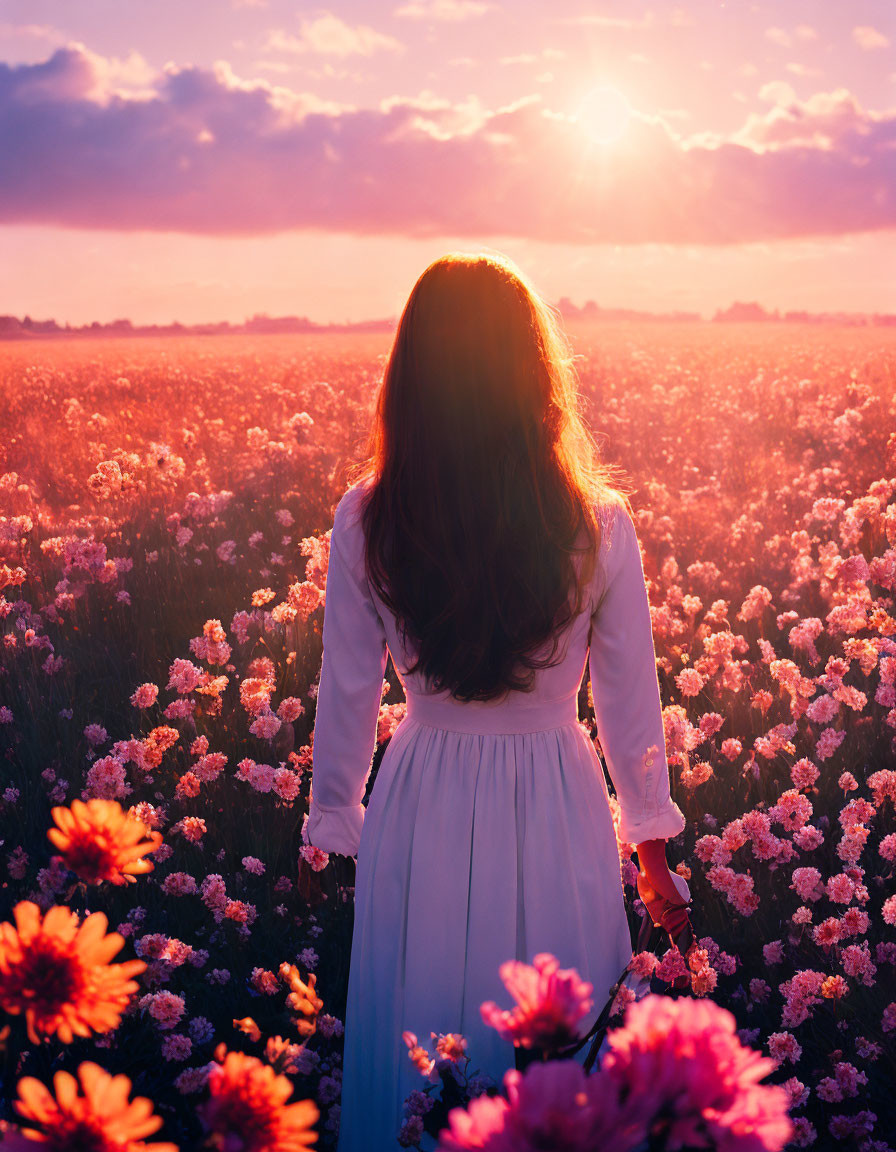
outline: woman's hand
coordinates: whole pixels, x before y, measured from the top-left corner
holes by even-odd
[[[671,872],[666,861],[665,850],[666,842],[664,838],[643,842],[636,846],[640,866],[637,881],[639,895],[655,925],[664,928],[673,943],[686,958],[695,942],[688,915],[690,892],[683,878]],[[689,985],[689,977],[683,977],[672,986],[681,990]]]
[[[674,904],[687,903],[690,898],[686,883],[669,869],[666,859],[666,839],[655,839],[642,842],[636,846],[639,864],[638,890],[641,897],[650,912],[650,905],[659,899]],[[658,914],[654,919],[654,923],[660,923]]]

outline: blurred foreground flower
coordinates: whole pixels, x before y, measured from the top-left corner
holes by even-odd
[[[220,1044],[209,1073],[208,1083],[210,1098],[198,1111],[208,1136],[208,1145],[223,1152],[238,1148],[243,1152],[291,1152],[309,1147],[318,1141],[313,1126],[319,1118],[319,1109],[311,1099],[285,1104],[294,1088],[288,1078],[256,1058],[237,1051],[228,1051]]]
[[[153,870],[154,864],[143,857],[159,848],[163,841],[161,833],[149,830],[138,818],[124,811],[117,801],[93,797],[86,802],[74,798],[70,808],[54,807],[52,813],[56,826],[48,830],[47,836],[61,854],[67,867],[88,883],[110,882],[116,885],[123,885],[134,881],[134,876]]]
[[[23,1126],[20,1131],[7,1133],[2,1142],[3,1152],[25,1152],[41,1148],[56,1152],[177,1152],[177,1145],[166,1142],[145,1143],[143,1138],[157,1131],[163,1123],[162,1118],[153,1114],[153,1104],[149,1099],[137,1096],[128,1101],[132,1081],[125,1075],[112,1076],[95,1063],[86,1060],[78,1066],[78,1079],[64,1071],[57,1071],[53,1078],[55,1097],[38,1079],[24,1076],[18,1083],[18,1098],[13,1105],[24,1120],[41,1125],[41,1130]],[[79,1094],[79,1081],[83,1094]]]
[[[774,1061],[740,1043],[733,1014],[710,1000],[648,995],[628,1006],[623,1027],[608,1032],[608,1046],[598,1070],[588,1077],[575,1059],[532,1064],[523,1072],[511,1068],[503,1076],[507,1097],[480,1097],[448,1113],[449,1127],[439,1133],[438,1152],[531,1152],[549,1148],[556,1152],[628,1152],[695,1147],[731,1152],[781,1152],[796,1131],[788,1113],[790,1098],[784,1086],[757,1083],[777,1066]]]
[[[536,1046],[548,1049],[561,1047],[576,1040],[578,1022],[591,1009],[593,985],[582,980],[575,969],[560,970],[558,960],[549,953],[539,953],[534,958],[534,967],[514,959],[500,965],[499,973],[507,988],[517,1000],[517,1006],[511,1011],[502,1010],[492,1001],[485,1001],[480,1008],[482,1019],[497,1030],[501,1037],[525,1048]]]
[[[503,1082],[508,1098],[481,1096],[471,1102],[467,1110],[456,1108],[449,1113],[449,1127],[440,1134],[439,1152],[465,1152],[470,1149],[482,1149],[491,1152],[539,1152],[544,1149],[562,1152],[633,1152],[642,1140],[643,1122],[628,1120],[611,1084],[597,1074],[588,1077],[579,1064],[571,1060],[533,1064],[523,1073],[513,1069],[505,1073]]]
[[[136,959],[113,965],[108,962],[124,945],[124,937],[116,932],[105,935],[108,919],[101,911],[88,915],[81,924],[77,915],[61,904],[50,908],[42,920],[39,905],[21,900],[13,910],[16,924],[0,923],[0,1008],[15,1015],[25,1011],[29,1038],[39,1044],[41,1035],[56,1035],[62,1043],[71,1043],[74,1036],[88,1037],[92,1030],[101,1034],[116,1028],[132,993],[139,987],[131,977],[147,968],[144,960]]]

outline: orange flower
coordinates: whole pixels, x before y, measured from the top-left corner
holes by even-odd
[[[47,836],[62,855],[67,866],[89,884],[106,880],[120,886],[133,880],[135,874],[149,872],[154,866],[152,862],[141,858],[160,847],[163,839],[161,833],[149,830],[139,819],[124,811],[117,801],[93,797],[85,803],[78,799],[72,800],[71,808],[53,807],[52,815],[57,826],[48,831]]]
[[[247,1152],[292,1152],[309,1147],[317,1141],[317,1133],[312,1127],[319,1118],[319,1109],[311,1099],[285,1104],[294,1088],[290,1081],[256,1058],[237,1051],[227,1052],[221,1044],[215,1051],[216,1063],[211,1066],[208,1083],[211,1098],[199,1109],[203,1124],[215,1148],[238,1147]]]
[[[253,659],[249,664],[246,673],[247,677],[257,677],[268,681],[273,688],[276,682],[276,668],[273,662],[269,657],[264,656],[260,656]]]
[[[261,1037],[261,1031],[254,1019],[250,1017],[246,1017],[239,1019],[233,1019],[233,1026],[248,1036],[254,1042],[258,1042]]]
[[[153,767],[160,767],[163,755],[180,737],[179,731],[171,727],[163,725],[152,729],[142,743],[144,760],[147,765]]]
[[[241,704],[248,713],[255,715],[269,706],[271,694],[275,685],[270,680],[253,677],[247,677],[240,683],[240,696]]]
[[[316,1017],[323,1005],[323,1001],[315,992],[316,974],[310,973],[307,983],[302,980],[299,969],[283,961],[278,971],[279,976],[289,985],[291,991],[287,998],[287,1004],[294,1012],[306,1018],[295,1021],[297,1030],[300,1035],[309,1036],[316,1030]]]
[[[163,1118],[153,1114],[153,1102],[143,1097],[128,1098],[132,1086],[129,1078],[123,1074],[112,1076],[94,1062],[84,1061],[78,1066],[78,1077],[84,1095],[78,1095],[78,1079],[64,1071],[57,1071],[53,1078],[56,1098],[38,1079],[24,1076],[18,1083],[18,1098],[13,1104],[22,1119],[42,1125],[43,1130],[22,1127],[20,1133],[8,1134],[2,1144],[12,1152],[24,1152],[38,1144],[54,1152],[64,1152],[75,1148],[90,1152],[179,1152],[173,1143],[145,1143],[142,1138],[158,1130]]]
[[[25,1011],[29,1039],[39,1044],[41,1035],[56,1035],[62,1043],[71,1043],[74,1036],[88,1037],[92,1030],[101,1034],[117,1028],[123,1011],[138,985],[131,977],[147,967],[139,958],[114,965],[108,963],[124,944],[124,937],[115,932],[105,935],[108,920],[103,912],[94,912],[80,922],[77,915],[61,904],[49,909],[42,921],[40,907],[29,901],[20,901],[13,910],[16,924],[0,923],[0,1008],[15,1015]]]

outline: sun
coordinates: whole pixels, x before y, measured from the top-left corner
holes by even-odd
[[[608,84],[602,84],[589,91],[576,110],[575,117],[585,133],[598,143],[607,144],[617,141],[625,134],[631,119],[632,109],[626,97],[616,88]]]

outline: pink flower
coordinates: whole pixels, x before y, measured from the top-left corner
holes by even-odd
[[[226,664],[231,654],[231,647],[226,641],[226,634],[219,619],[210,619],[203,625],[203,636],[191,639],[189,645],[192,653],[212,665],[222,665]]]
[[[706,679],[694,668],[686,668],[675,677],[675,682],[682,696],[687,697],[698,695],[703,688]]]
[[[418,1144],[424,1132],[424,1128],[422,1118],[418,1115],[411,1115],[404,1120],[398,1133],[397,1138],[398,1144],[403,1147],[409,1147]]]
[[[156,702],[158,695],[158,687],[151,683],[144,683],[137,688],[130,698],[131,704],[137,708],[145,708],[149,707]]]
[[[703,734],[692,726],[687,716],[685,709],[679,705],[669,705],[663,709],[663,718],[665,745],[669,754],[678,754],[691,751],[703,740]]]
[[[821,874],[816,868],[810,867],[795,868],[791,877],[791,886],[797,893],[800,899],[804,901],[819,899],[823,893],[821,882]]]
[[[455,1108],[448,1113],[449,1127],[441,1130],[436,1152],[463,1152],[474,1149],[487,1149],[491,1152],[500,1147],[499,1142],[503,1135],[508,1107],[507,1101],[503,1097],[482,1095],[471,1101],[467,1109]]]
[[[121,761],[110,755],[96,760],[88,771],[82,799],[88,799],[93,797],[114,800],[120,800],[133,791],[126,778],[125,766]]]
[[[826,724],[832,720],[838,713],[840,706],[838,701],[828,694],[824,694],[810,703],[806,712],[807,717],[815,723]]]
[[[140,1002],[140,1007],[145,1007],[161,1029],[171,1029],[179,1022],[185,1011],[185,1003],[184,998],[168,991],[162,991],[143,998]]]
[[[163,1041],[161,1048],[161,1054],[166,1061],[183,1061],[190,1057],[192,1050],[192,1042],[190,1038],[182,1034],[172,1034]]]
[[[175,688],[179,694],[186,694],[194,690],[198,685],[202,683],[204,674],[202,670],[188,660],[177,658],[172,663],[169,669],[169,680],[166,688]]]
[[[819,770],[808,758],[803,758],[795,763],[792,767],[790,773],[792,782],[796,788],[801,789],[812,787],[817,780],[820,774]]]
[[[736,1033],[736,1017],[710,1000],[666,997],[648,994],[628,1008],[623,1027],[609,1032],[601,1072],[615,1084],[627,1101],[626,1115],[637,1116],[671,1148],[689,1144],[733,1152],[737,1149],[781,1150],[791,1138],[794,1130],[788,1115],[789,1096],[779,1085],[759,1085],[759,1081],[776,1068],[775,1061],[742,1045]]]
[[[855,883],[844,872],[830,878],[826,885],[826,892],[829,899],[837,903],[849,903],[853,897],[856,889]]]
[[[105,728],[98,724],[90,724],[84,728],[84,734],[91,747],[96,747],[106,742],[108,738],[107,732]]]
[[[227,756],[222,753],[211,753],[201,756],[194,764],[191,770],[201,782],[209,782],[216,779],[220,774],[227,762]]]
[[[381,744],[390,739],[408,711],[406,701],[389,705],[385,704],[381,705],[377,723],[377,743]]]
[[[762,585],[755,585],[749,592],[740,610],[737,614],[737,619],[745,621],[760,617],[765,608],[771,605],[772,599],[772,593]]]
[[[842,742],[846,734],[844,730],[839,730],[830,727],[823,729],[815,748],[815,753],[820,762],[828,759],[836,750]]]
[[[873,986],[877,967],[871,959],[868,941],[864,941],[861,945],[853,944],[843,948],[841,954],[841,964],[846,975],[854,977],[862,984],[869,987]]]
[[[273,690],[273,683],[266,678],[256,677],[248,677],[240,683],[240,696],[241,704],[248,713],[255,715],[270,708],[270,697]]]
[[[188,771],[180,777],[175,788],[175,795],[179,798],[189,797],[191,798],[195,797],[199,794],[201,786],[201,780],[192,771]]]
[[[281,721],[276,714],[269,710],[257,712],[255,719],[249,729],[252,734],[264,739],[272,739],[280,729],[281,725]]]
[[[532,967],[518,960],[505,961],[499,968],[499,973],[508,990],[517,999],[517,1006],[509,1011],[502,1010],[492,1001],[485,1001],[480,1007],[482,1019],[497,1030],[501,1037],[525,1048],[533,1047],[556,1048],[572,1042],[577,1036],[578,1021],[591,1009],[593,984],[581,980],[575,969],[560,970],[558,959],[551,954],[545,952],[535,955]]]
[[[312,845],[303,845],[299,850],[299,857],[310,865],[313,871],[320,871],[327,866],[329,859],[328,853]]]
[[[284,722],[291,722],[295,720],[304,713],[304,706],[298,698],[294,697],[288,697],[283,699],[277,709],[277,714],[280,720]]]
[[[472,1101],[467,1110],[456,1108],[448,1112],[449,1127],[439,1133],[438,1152],[458,1152],[469,1149],[486,1149],[490,1152],[540,1152],[546,1148],[556,1152],[633,1152],[647,1132],[644,1119],[633,1115],[623,1122],[615,1088],[606,1077],[596,1074],[588,1077],[575,1060],[531,1064],[523,1074],[515,1069],[505,1072],[503,1082],[508,1098],[481,1096]]]
[[[820,830],[809,824],[795,831],[792,838],[795,845],[805,851],[810,851],[820,846],[824,841],[824,837]]]
[[[253,764],[247,773],[247,777],[250,783],[255,790],[261,792],[270,792],[273,786],[275,775],[275,769],[269,765],[265,764]]]
[[[802,1054],[802,1048],[792,1033],[784,1031],[770,1034],[768,1038],[768,1046],[771,1057],[779,1063],[783,1063],[786,1060],[795,1063],[799,1060]]]
[[[286,768],[277,768],[274,772],[273,789],[281,799],[290,802],[296,799],[300,792],[301,779],[299,775]]]

